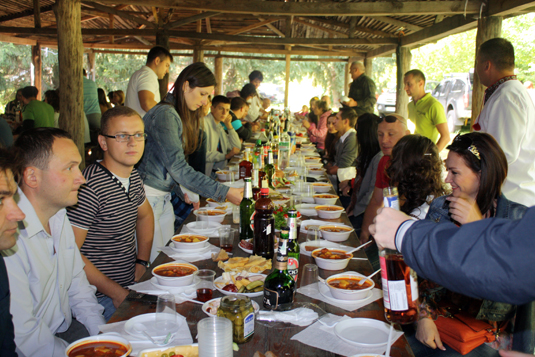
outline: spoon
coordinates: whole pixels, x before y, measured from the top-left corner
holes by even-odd
[[[356,248],[355,248],[352,250],[346,252],[346,254],[349,254],[359,250],[360,249],[365,246],[371,243],[373,241],[371,240],[361,245]]]
[[[362,286],[365,282],[367,280],[371,280],[370,278],[374,276],[382,270],[380,269],[379,269],[370,275],[365,278],[367,279],[361,279],[361,281],[357,284],[360,286]]]
[[[133,326],[136,331],[143,333],[153,344],[160,346],[164,346],[168,344],[172,334],[169,332],[165,338],[163,342],[158,342],[151,337],[146,331],[144,325],[140,323],[137,323]]]

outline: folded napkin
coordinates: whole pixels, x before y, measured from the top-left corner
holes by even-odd
[[[190,229],[187,225],[183,225],[180,234],[191,233],[198,234],[212,238],[219,238],[219,228],[224,227],[231,227],[231,225],[222,225],[216,228],[209,230],[203,230],[202,234],[201,234],[196,231]]]
[[[277,321],[291,323],[295,325],[302,326],[309,326],[312,322],[318,318],[318,313],[313,310],[309,308],[298,308],[288,311],[281,312],[277,311],[259,311],[257,319],[259,320],[272,321]]]
[[[328,318],[333,322],[330,327],[324,325],[319,321],[293,336],[290,340],[296,340],[307,345],[340,355],[347,356],[351,356],[357,354],[362,354],[366,353],[373,354],[384,354],[386,351],[386,345],[379,347],[361,347],[346,342],[338,337],[334,332],[334,322],[338,321],[339,322],[350,318],[351,317],[328,314],[322,317],[322,320]],[[392,338],[394,342],[403,335],[403,332],[394,330]]]
[[[124,328],[127,321],[122,321],[115,323],[107,324],[99,326],[100,331],[104,334],[119,335],[129,341],[132,346],[132,352],[129,356],[137,356],[143,349],[155,348],[159,347],[147,339],[141,339],[127,333]],[[186,320],[183,316],[177,313],[178,318],[180,322],[180,326],[177,332],[172,337],[167,346],[175,346],[193,344],[193,339]]]
[[[128,286],[128,288],[137,292],[157,296],[168,293],[175,295],[175,299],[176,303],[181,303],[188,300],[185,300],[185,298],[190,299],[194,299],[197,297],[196,290],[193,285],[184,287],[165,287],[165,290],[159,287],[152,284],[150,280]]]
[[[370,297],[364,300],[360,300],[353,302],[347,302],[343,301],[338,303],[325,297],[324,295],[320,293],[318,284],[324,284],[322,283],[317,283],[301,287],[297,291],[297,292],[307,296],[314,299],[320,300],[334,306],[347,311],[354,311],[375,301],[383,296],[382,290],[375,288],[372,289],[372,293]]]
[[[182,260],[188,262],[194,262],[202,260],[210,259],[213,253],[217,254],[220,250],[220,248],[213,245],[209,244],[210,248],[203,253],[192,253],[194,254],[188,253],[186,254],[182,252],[178,252],[169,246],[163,247],[159,247],[158,250],[159,250],[175,260]]]

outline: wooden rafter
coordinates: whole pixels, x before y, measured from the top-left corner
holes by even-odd
[[[230,7],[228,0],[212,0],[208,1],[188,0],[151,0],[151,5],[160,7],[222,12],[227,13],[237,13],[270,15],[319,16],[388,16],[392,14],[401,15],[428,15],[445,14],[479,13],[480,1],[474,0],[418,1],[394,2],[307,2],[290,2],[247,0],[233,0]],[[119,3],[146,6],[146,0],[101,0],[102,3],[115,4]]]
[[[236,35],[242,33],[247,32],[253,29],[264,26],[265,25],[270,24],[281,19],[282,18],[277,17],[275,18],[270,18],[239,29],[232,31],[226,33],[229,35]]]
[[[505,1],[492,1],[488,4],[487,9],[483,8],[484,12],[489,16],[505,16],[515,12],[519,12],[521,11],[535,6],[535,1],[517,0],[509,0]]]
[[[316,21],[315,22],[331,26],[337,26],[345,29],[350,30],[350,24],[344,22],[333,20],[315,17],[309,17],[305,19]],[[387,32],[378,30],[370,29],[363,26],[359,26],[355,23],[354,27],[354,31],[357,31],[371,34],[384,37],[394,37],[393,35]]]
[[[110,7],[104,6],[93,2],[85,1],[84,0],[84,4],[92,7],[98,10],[106,13],[115,15],[128,20],[141,24],[152,27],[157,27],[156,24],[139,17],[131,15],[125,12]]]
[[[216,16],[222,13],[219,12],[206,12],[195,15],[172,22],[164,26],[167,29],[171,29],[201,20],[207,18],[215,16]]]
[[[30,9],[11,14],[10,15],[0,16],[0,23],[3,22],[14,20],[21,18],[32,16],[34,16],[34,8]],[[43,6],[39,8],[39,13],[44,13],[52,11],[52,5],[46,5],[48,6]]]
[[[395,19],[390,17],[384,16],[375,16],[370,18],[377,20],[381,22],[390,24],[395,26],[402,27],[409,30],[414,31],[418,31],[422,29],[422,27],[415,25],[411,24],[407,22]]]
[[[283,33],[270,23],[266,24],[266,26],[273,32],[279,36],[284,38],[285,37],[284,33]],[[265,21],[266,19],[261,17],[257,18],[261,21]]]
[[[294,19],[294,23],[299,23],[309,27],[314,28],[327,33],[332,34],[336,36],[344,38],[348,38],[348,34],[338,31],[336,31],[326,27],[311,23],[309,19],[307,18],[306,18],[299,17]]]

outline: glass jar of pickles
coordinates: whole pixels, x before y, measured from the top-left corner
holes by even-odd
[[[216,316],[228,318],[232,323],[233,327],[233,341],[240,344],[249,341],[254,333],[255,316],[254,309],[250,298],[242,295],[229,295],[222,298]]]

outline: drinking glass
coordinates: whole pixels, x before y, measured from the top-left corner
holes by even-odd
[[[163,294],[158,296],[155,317],[155,325],[157,329],[165,333],[173,333],[178,330],[178,326],[176,310],[175,298],[173,294]]]
[[[199,230],[209,229],[209,221],[205,220],[202,219],[201,215],[197,214],[196,217],[196,223],[195,228]]]
[[[302,271],[302,276],[300,280],[301,281],[300,285],[300,289],[303,293],[316,291],[317,289],[314,284],[318,282],[318,266],[315,264],[305,264]]]
[[[215,271],[207,269],[200,269],[194,273],[194,282],[197,294],[197,300],[202,302],[211,301],[214,287],[214,283]]]
[[[237,229],[235,228],[226,227],[222,227],[217,231],[219,232],[220,244],[220,248],[230,253],[232,251],[234,239],[237,234]]]
[[[233,223],[235,224],[239,224],[240,222],[240,207],[236,205],[233,205],[232,210]]]
[[[307,228],[307,234],[306,238],[307,246],[313,246],[319,244],[318,242],[320,238],[320,234],[319,227],[318,225],[309,225]]]
[[[296,196],[292,195],[291,197],[290,195],[289,207],[295,209],[297,209],[297,206],[302,204],[302,200],[301,196]]]

